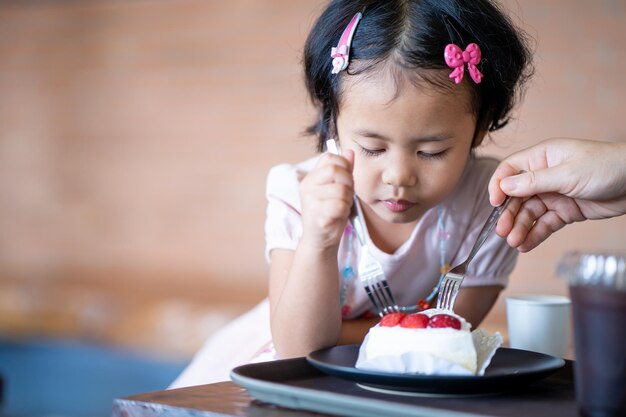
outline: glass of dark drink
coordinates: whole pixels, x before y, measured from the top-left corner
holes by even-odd
[[[558,274],[568,279],[572,305],[575,355],[574,369],[575,373],[576,397],[580,414],[586,417],[626,417],[626,254],[573,252],[565,255],[558,266]]]

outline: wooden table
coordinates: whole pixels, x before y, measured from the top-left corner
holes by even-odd
[[[291,410],[260,402],[249,396],[246,390],[229,381],[207,385],[136,395],[114,401],[112,417],[147,417],[151,416],[170,417],[176,416],[195,417],[214,417],[218,416],[241,417],[245,416],[264,417],[271,417],[322,416],[323,414],[304,411]]]
[[[259,401],[251,397],[245,389],[230,381],[213,384],[142,394],[114,400],[112,417],[148,417],[152,416],[169,417],[242,417],[308,417],[329,415],[306,411],[289,409]],[[374,393],[356,393],[364,398],[377,398],[426,408],[434,413],[423,413],[423,408],[420,415],[443,415],[461,413],[467,416],[513,417],[524,416],[555,416],[564,417],[577,415],[574,397],[572,367],[572,361],[566,361],[566,366],[546,379],[536,382],[521,392],[481,397],[433,398],[392,396]],[[310,388],[348,394],[353,394],[359,389],[354,383],[322,374],[308,365],[303,357],[290,362],[284,361],[283,366],[275,369],[281,375],[290,373],[292,369],[306,367],[313,369],[302,384]]]

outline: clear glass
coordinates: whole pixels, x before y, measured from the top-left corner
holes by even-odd
[[[605,253],[571,252],[562,257],[557,269],[558,274],[568,280],[572,305],[575,354],[576,359],[574,364],[575,374],[576,396],[580,414],[587,417],[613,417],[626,416],[626,253]]]

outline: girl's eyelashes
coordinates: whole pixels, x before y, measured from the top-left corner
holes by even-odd
[[[378,156],[382,154],[386,150],[382,149],[370,149],[359,146],[360,152],[367,156]]]
[[[442,159],[445,155],[449,149],[445,149],[445,150],[438,152],[429,152],[419,151],[418,154],[420,157],[428,159]]]
[[[445,149],[445,150],[437,152],[432,152],[418,151],[417,154],[419,157],[427,159],[442,159],[445,155],[449,149]],[[360,152],[366,156],[373,157],[381,156],[385,151],[385,149],[370,149],[360,146],[359,145]]]

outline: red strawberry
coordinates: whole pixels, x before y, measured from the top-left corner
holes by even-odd
[[[426,315],[417,313],[415,314],[408,315],[401,320],[400,326],[406,328],[426,328],[429,322],[429,317]]]
[[[400,323],[400,321],[407,315],[403,313],[391,313],[382,317],[381,322],[380,320],[380,325],[384,327],[391,327],[395,326]]]
[[[461,324],[460,320],[455,317],[448,314],[438,314],[431,317],[428,324],[428,328],[453,328],[459,330],[461,329]]]

